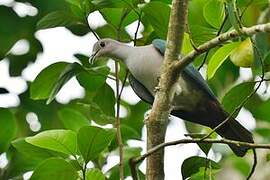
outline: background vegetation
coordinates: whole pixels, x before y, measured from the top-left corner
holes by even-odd
[[[0,109],[0,153],[5,153],[8,159],[8,164],[0,169],[0,179],[22,179],[22,175],[29,171],[34,171],[31,179],[68,179],[119,179],[119,169],[117,165],[105,172],[101,170],[106,164],[107,158],[119,150],[117,138],[115,117],[120,115],[115,112],[115,105],[118,101],[127,111],[127,115],[121,119],[121,128],[124,156],[124,177],[130,176],[128,161],[130,157],[138,156],[142,153],[140,148],[130,147],[127,142],[132,139],[141,140],[144,114],[150,107],[143,102],[133,105],[119,98],[115,94],[112,88],[106,82],[106,78],[115,79],[119,76],[120,82],[124,82],[126,78],[125,68],[121,63],[119,73],[112,71],[106,64],[109,59],[104,59],[93,65],[88,64],[88,56],[80,54],[73,54],[78,59],[75,63],[59,62],[55,63],[43,69],[33,82],[29,82],[27,90],[20,95],[20,104],[16,107]],[[138,0],[51,0],[44,1],[30,0],[16,0],[16,2],[27,3],[38,9],[38,15],[21,17],[13,10],[14,2],[8,6],[0,5],[0,59],[8,59],[10,76],[18,78],[29,63],[34,63],[38,54],[43,52],[42,44],[36,39],[35,34],[38,30],[63,26],[72,32],[76,36],[82,36],[88,33],[93,33],[100,38],[108,37],[126,42],[132,42],[138,46],[149,44],[156,38],[166,39],[171,0],[153,0],[149,2]],[[228,112],[233,112],[248,96],[258,85],[259,76],[266,78],[258,90],[243,107],[256,119],[256,126],[253,132],[256,141],[262,143],[269,143],[270,131],[270,106],[267,73],[270,69],[269,42],[269,35],[265,33],[260,33],[251,38],[243,36],[214,49],[202,55],[195,60],[194,65],[206,71],[207,79],[209,84]],[[269,0],[238,0],[235,7],[235,1],[215,0],[190,0],[189,5],[188,24],[182,53],[186,54],[201,44],[224,32],[234,29],[240,30],[240,25],[249,26],[269,21]],[[230,152],[223,151],[217,146],[212,147],[213,151],[222,153],[222,158],[217,162],[206,158],[211,145],[199,144],[206,157],[193,156],[185,160],[181,169],[183,178],[191,177],[194,179],[224,177],[228,165],[237,171],[240,177],[247,177],[251,167],[251,154],[243,158],[238,158]],[[56,95],[64,84],[69,81],[73,76],[85,90],[85,97],[73,100],[67,104],[62,104],[54,100]],[[22,39],[27,40],[30,45],[29,51],[21,56],[9,52],[15,43]],[[88,22],[96,19],[87,19],[88,15],[98,10],[105,20],[107,25],[96,28],[89,26]],[[143,25],[142,37],[137,39],[136,33],[132,37],[126,30],[127,25],[137,21]],[[37,132],[32,131],[25,118],[30,113],[35,113],[42,128]],[[209,129],[186,122],[188,132],[207,133]],[[251,69],[253,74],[248,81],[244,82],[240,77],[239,69],[244,67]],[[267,168],[269,156],[264,150],[259,152],[259,166]],[[266,179],[270,176],[269,172],[262,173],[258,168],[257,179]],[[0,93],[5,94],[10,92],[5,88],[1,86]],[[235,17],[235,9],[240,13],[240,20]],[[144,174],[139,170],[140,179],[144,179]],[[109,124],[113,124],[108,129],[103,126]],[[243,123],[250,123],[248,118]],[[128,81],[124,86],[129,86]]]

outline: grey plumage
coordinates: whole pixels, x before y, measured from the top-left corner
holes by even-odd
[[[95,44],[93,49],[94,59],[101,56],[105,56],[122,60],[125,64],[131,73],[129,80],[132,87],[136,94],[143,100],[150,104],[154,102],[155,88],[158,83],[158,79],[165,49],[165,42],[162,40],[154,40],[152,44],[146,46],[136,47],[132,47],[111,39],[102,39]],[[211,90],[200,74],[192,65],[188,65],[180,75],[174,87],[176,92],[172,104],[173,109],[171,114],[188,121],[196,123],[213,128],[214,128],[222,122],[228,117],[228,113],[224,111]],[[232,118],[220,128],[217,131],[220,135],[228,139],[246,142],[254,142],[251,133],[235,120]],[[244,156],[248,149],[249,148],[242,146],[229,145],[237,156]]]

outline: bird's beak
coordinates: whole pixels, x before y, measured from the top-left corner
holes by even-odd
[[[93,52],[89,59],[89,62],[91,65],[94,64],[95,59],[97,54],[99,51],[98,49],[97,51]]]

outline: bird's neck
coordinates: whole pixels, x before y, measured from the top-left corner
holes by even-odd
[[[117,47],[118,48],[115,48],[112,52],[111,56],[114,58],[116,58],[124,62],[125,64],[128,58],[131,54],[133,52],[133,48],[132,47],[127,45],[123,43],[119,43]]]

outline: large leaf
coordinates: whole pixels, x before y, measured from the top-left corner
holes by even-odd
[[[72,63],[65,67],[65,68],[58,78],[56,83],[54,85],[52,90],[46,103],[49,104],[55,97],[60,90],[65,84],[66,83],[73,77],[80,73],[80,72],[84,71],[84,70],[80,64],[76,63]]]
[[[255,83],[253,82],[244,82],[246,83],[242,83],[234,87],[228,92],[226,94],[223,98],[222,101],[222,103],[225,109],[228,113],[232,113],[234,110],[236,108],[246,99],[248,95],[249,95],[254,91],[254,87]]]
[[[257,106],[256,105],[256,109],[253,110],[253,115],[256,119],[265,121],[270,122],[270,110],[269,112],[270,104],[270,99],[268,99],[268,100]]]
[[[150,22],[156,33],[160,38],[165,39],[166,39],[167,35],[168,28],[168,24],[170,12],[170,7],[167,5],[163,3],[159,2],[149,2],[151,3],[147,3],[142,9],[145,14],[145,18]]]
[[[54,11],[56,12],[52,12],[42,18],[37,24],[37,29],[44,29],[58,27],[64,26],[67,27],[73,25],[79,24],[81,23],[78,18],[75,17],[71,12],[61,11]]]
[[[107,7],[112,8],[118,8],[129,7],[133,7],[133,0],[92,0],[92,3],[98,7],[99,8],[103,8]]]
[[[85,126],[90,125],[90,123],[88,119],[81,113],[80,112],[70,108],[65,108],[58,111],[58,113],[59,117],[62,122],[63,123],[65,128],[72,130],[74,130],[76,133],[81,127]]]
[[[105,82],[109,73],[110,69],[106,66],[107,67],[103,66],[105,67],[92,68],[88,69],[87,72],[80,73],[77,77],[77,79],[81,86],[82,86],[87,90],[93,92],[91,91],[95,91],[103,85],[104,85]]]
[[[4,153],[8,148],[12,139],[15,137],[17,131],[17,127],[16,122],[14,115],[7,109],[4,109],[0,108],[0,155],[3,151]]]
[[[115,8],[103,8],[105,9],[100,10],[100,12],[108,24],[114,25],[113,26],[113,27],[119,30],[124,29],[125,27],[133,22],[138,19],[138,17],[136,13],[132,10],[127,9]],[[123,19],[120,18],[124,15],[122,14],[126,14],[125,18]],[[122,25],[121,26],[121,27],[118,26]]]
[[[47,179],[54,180],[76,180],[79,178],[78,175],[77,171],[73,168],[73,166],[63,159],[59,158],[50,158],[39,165],[35,170],[30,179],[33,180],[49,180]]]
[[[39,147],[55,151],[64,153],[70,155],[75,155],[77,151],[77,142],[76,133],[70,130],[46,130],[48,131],[44,131],[32,137],[30,137],[26,138],[26,142]]]
[[[191,0],[189,4],[188,19],[188,23],[189,29],[191,34],[190,35],[191,38],[196,45],[199,45],[211,39],[216,36],[217,30],[207,23],[206,19],[205,21],[203,10],[204,12],[204,7],[208,2],[208,0]]]
[[[12,142],[12,147],[13,145],[20,154],[28,158],[30,162],[31,161],[35,161],[38,163],[39,163],[44,160],[54,156],[56,155],[56,153],[52,151],[38,147],[26,142],[25,139],[16,139],[16,140]]]
[[[207,167],[207,168],[211,167],[211,169],[220,169],[220,165],[213,161],[212,160],[197,156],[192,156],[194,157],[186,158],[181,167],[182,177],[184,179],[185,179],[199,172],[201,167]]]
[[[64,84],[74,76],[78,74],[79,72],[83,71],[82,67],[77,63],[72,63],[72,64],[64,62],[59,62],[49,66],[40,72],[39,74],[31,85],[30,94],[31,92],[31,98],[36,100],[40,99],[44,99],[48,98],[47,103],[50,103],[54,98]]]
[[[93,160],[98,157],[98,156],[102,151],[106,149],[115,135],[114,130],[107,130],[97,127],[91,126],[87,126],[89,127],[82,127],[79,131],[77,137],[78,135],[78,146],[81,153],[85,161],[86,162],[90,162],[88,161]]]
[[[21,30],[22,27],[23,19],[18,16],[12,8],[0,5],[0,21],[2,25],[1,24],[0,33],[0,60],[1,60],[5,57],[7,53],[18,40],[22,38],[22,32],[21,34],[22,28]]]
[[[31,98],[36,100],[40,99],[44,99],[48,98],[53,88],[55,83],[56,83],[58,78],[62,72],[69,63],[63,62],[58,62],[56,63],[51,65],[42,70],[32,83],[30,88]]]
[[[86,176],[86,180],[105,180],[106,178],[104,174],[98,169],[92,169],[88,171],[87,170]]]
[[[114,109],[115,101],[114,93],[111,87],[105,83],[101,88],[99,88],[98,92],[97,92],[95,97],[93,98],[93,102],[97,104],[102,110],[104,113],[105,114],[109,116],[114,117],[115,111]]]
[[[227,58],[232,52],[236,47],[238,47],[240,42],[234,42],[225,45],[218,49],[215,53],[211,58],[208,65],[207,74],[208,79],[211,79],[214,75],[217,70]]]
[[[216,0],[209,0],[205,5],[203,9],[203,13],[204,17],[209,24],[215,28],[219,29],[223,21],[225,14],[225,9],[222,1]]]

